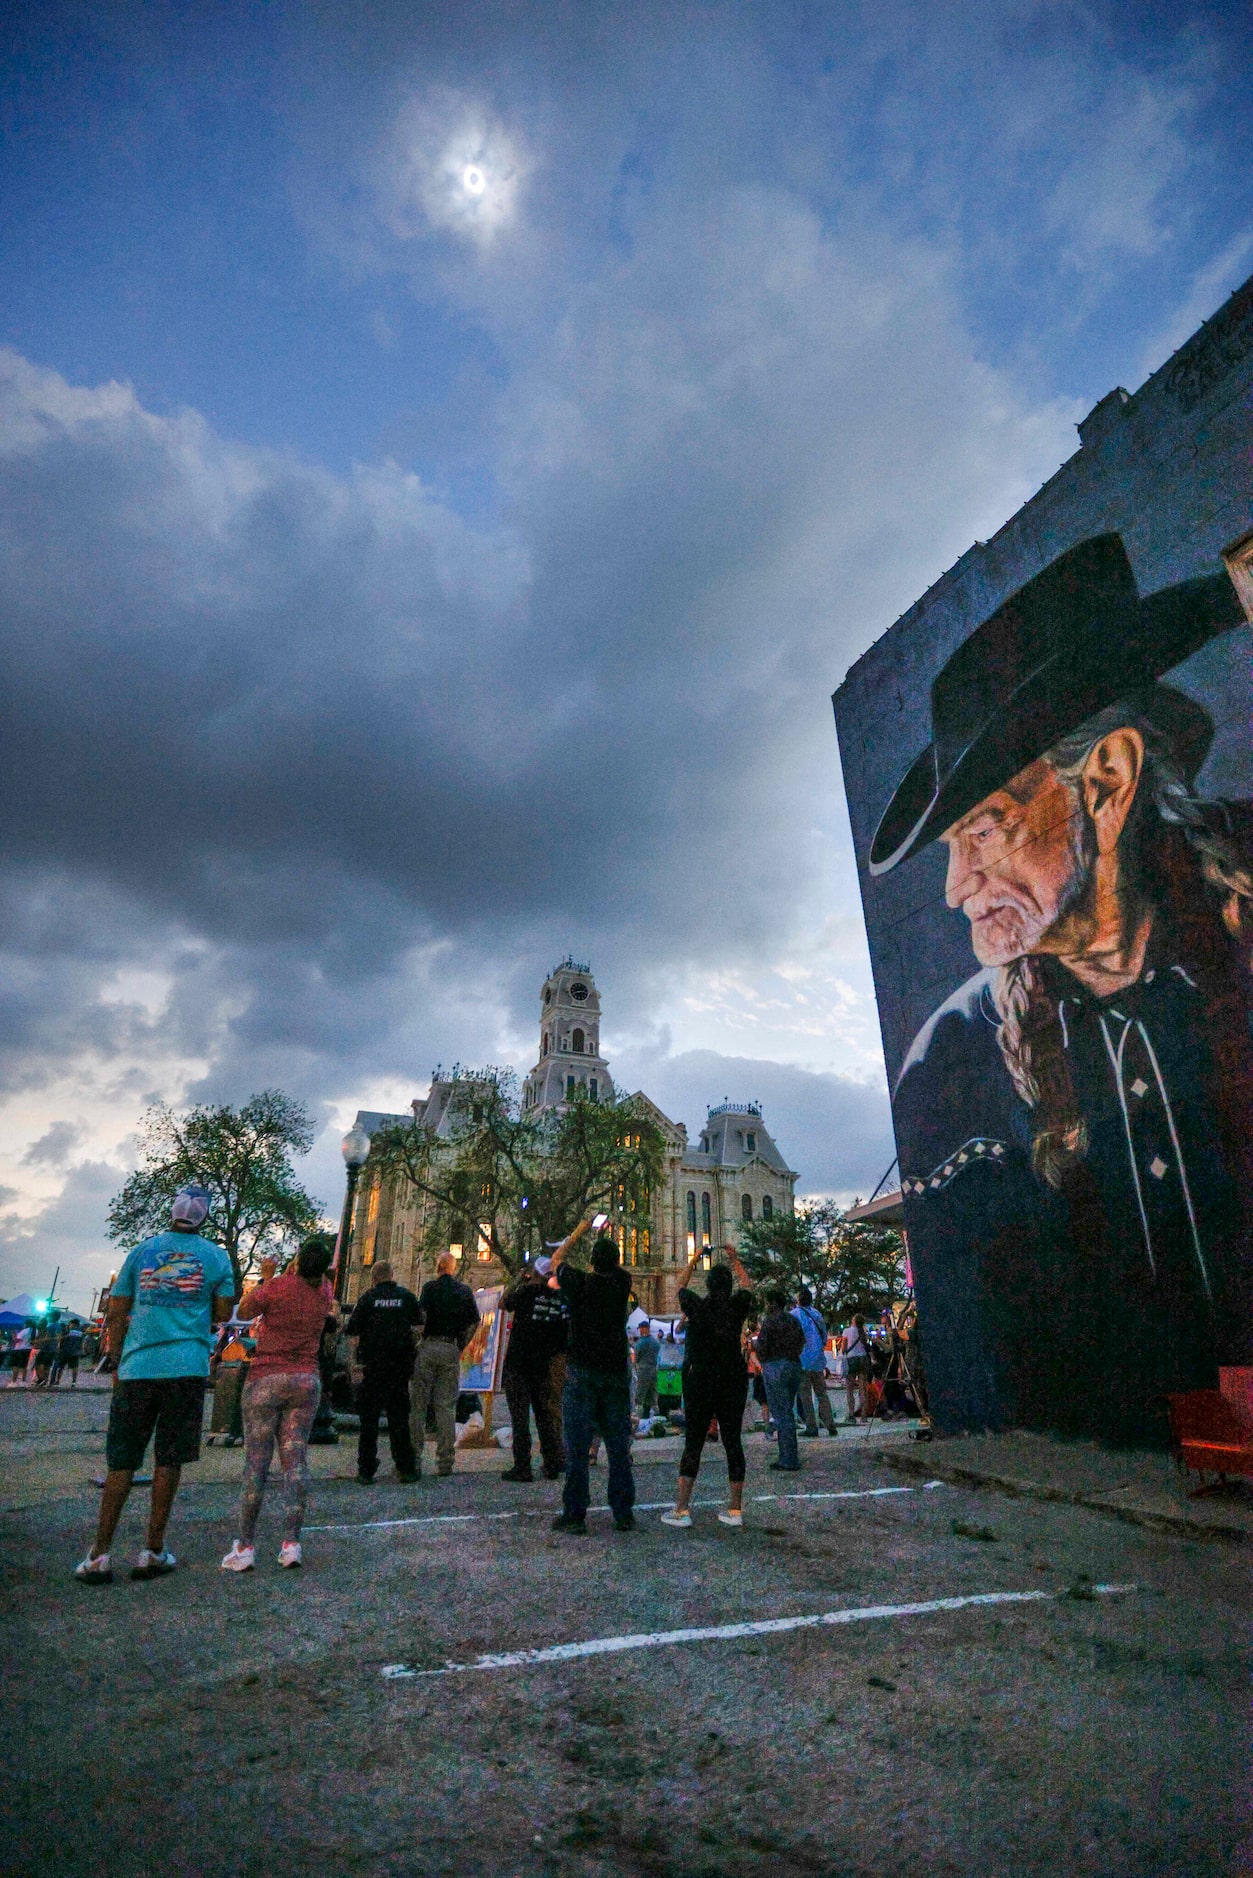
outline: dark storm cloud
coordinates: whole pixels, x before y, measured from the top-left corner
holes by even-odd
[[[891,336],[867,312],[888,289],[889,256],[837,254],[804,210],[758,195],[725,197],[705,220],[704,252],[694,257],[682,217],[651,250],[575,300],[551,348],[520,370],[509,400],[509,523],[475,532],[401,470],[362,471],[349,480],[220,441],[191,413],[158,419],[121,387],[81,392],[11,356],[0,377],[4,750],[8,852],[26,869],[52,860],[219,944],[303,957],[326,976],[371,977],[417,940],[580,916],[589,896],[615,925],[650,926],[654,954],[679,955],[715,907],[726,930],[755,939],[797,860],[798,748],[819,756],[830,792],[836,772],[823,692],[850,645],[850,600],[873,606],[883,496],[867,469],[870,432],[895,489],[942,532],[957,489],[976,506],[1006,457],[1038,455],[1057,428],[1017,416],[938,314],[934,265],[893,263]],[[925,354],[949,389],[924,412],[901,389]],[[696,867],[706,884],[699,900],[686,889]],[[893,368],[906,340],[911,371]]]
[[[55,1123],[27,1149],[22,1162],[29,1166],[49,1165],[55,1168],[64,1165],[82,1138],[83,1131],[73,1123],[61,1121]]]
[[[58,1265],[63,1279],[58,1286],[57,1299],[83,1311],[91,1294],[121,1262],[121,1255],[109,1243],[104,1232],[108,1202],[120,1185],[117,1167],[106,1163],[84,1162],[71,1168],[57,1197],[35,1215],[23,1217],[12,1211],[0,1212],[0,1267],[5,1273],[5,1288],[10,1296],[18,1289],[34,1289],[39,1294],[48,1286]]]
[[[672,1118],[685,1124],[691,1141],[697,1140],[709,1107],[723,1101],[760,1103],[764,1121],[789,1166],[799,1173],[798,1193],[869,1196],[887,1170],[894,1154],[887,1092],[881,1085],[835,1074],[816,1073],[773,1061],[724,1055],[708,1050],[691,1050],[672,1055],[631,1052],[612,1065],[621,1091],[640,1087]]]

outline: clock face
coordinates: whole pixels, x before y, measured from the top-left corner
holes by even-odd
[[[585,1001],[589,995],[589,989],[587,985],[580,981],[572,984],[570,988],[570,997],[579,1002]]]

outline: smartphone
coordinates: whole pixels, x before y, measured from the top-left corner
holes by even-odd
[[[609,1217],[607,1213],[599,1213],[594,1215],[591,1224],[592,1231],[599,1231],[603,1229],[608,1222]]]

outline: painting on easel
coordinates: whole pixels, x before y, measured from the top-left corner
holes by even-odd
[[[475,1292],[475,1298],[479,1311],[479,1322],[461,1357],[460,1389],[463,1393],[490,1394],[498,1391],[507,1338],[505,1331],[506,1315],[501,1308],[503,1286],[491,1286]]]

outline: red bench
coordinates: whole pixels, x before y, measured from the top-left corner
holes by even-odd
[[[1199,1475],[1202,1483],[1190,1497],[1213,1490],[1205,1485],[1205,1473],[1216,1473],[1221,1487],[1231,1475],[1253,1479],[1253,1375],[1246,1369],[1225,1369],[1220,1372],[1221,1388],[1169,1395],[1168,1400],[1172,1445],[1178,1465]]]

